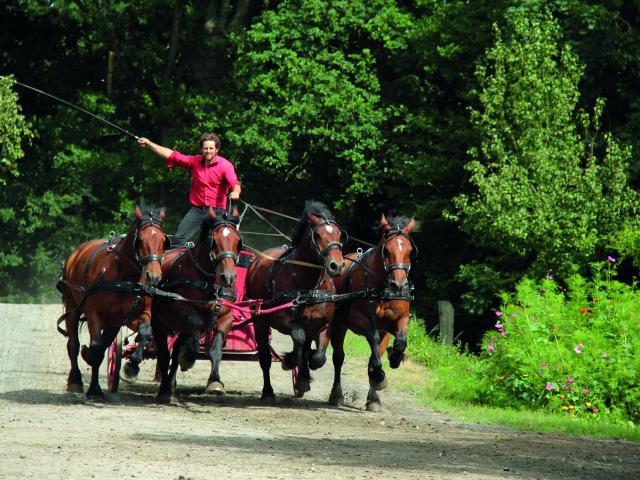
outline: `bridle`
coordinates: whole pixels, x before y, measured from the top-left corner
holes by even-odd
[[[398,236],[401,236],[407,239],[411,245],[412,249],[410,256],[410,258],[417,256],[417,247],[411,237],[405,232],[399,228],[395,228],[397,229],[391,230],[384,235],[380,244],[382,261],[384,269],[387,275],[394,270],[405,270],[407,277],[411,268],[411,263],[405,263],[399,262],[387,265],[384,253],[385,246],[389,240]]]
[[[239,238],[238,251],[242,250],[242,239],[235,223],[226,219],[224,220],[215,222],[211,227],[208,235],[209,257],[212,263],[213,273],[207,272],[193,257],[190,247],[188,250],[191,257],[197,270],[204,275],[210,277],[219,277],[219,266],[224,259],[231,258],[235,264],[238,260],[237,254],[229,250],[224,250],[216,255],[214,249],[215,245],[213,233],[221,227],[231,227],[237,234]]]
[[[135,259],[140,265],[145,266],[152,261],[156,261],[160,263],[164,260],[164,253],[161,255],[154,253],[140,257],[139,252],[141,242],[139,235],[141,231],[147,228],[155,228],[159,229],[165,239],[163,245],[163,252],[170,245],[170,241],[162,229],[160,221],[152,219],[150,220],[140,222],[135,231],[133,244],[134,246],[134,255]]]
[[[343,243],[338,241],[330,241],[321,251],[314,237],[315,230],[320,227],[325,226],[336,227],[341,234],[341,237],[346,234],[335,221],[327,219],[323,214],[324,220],[317,222],[310,222],[310,227],[308,230],[308,236],[311,244],[316,254],[321,260],[325,258],[332,249],[338,249],[342,250],[343,246]]]

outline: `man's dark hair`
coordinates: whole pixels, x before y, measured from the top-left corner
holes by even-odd
[[[220,138],[217,134],[210,132],[206,132],[201,135],[200,142],[200,146],[202,147],[205,141],[213,141],[215,144],[217,149],[221,149],[220,148],[221,143]]]

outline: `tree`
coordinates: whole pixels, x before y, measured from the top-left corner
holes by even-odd
[[[576,266],[585,266],[606,242],[607,232],[623,223],[631,213],[636,194],[628,187],[630,149],[619,144],[611,135],[600,132],[599,123],[604,101],[597,101],[592,117],[577,109],[579,94],[578,86],[583,70],[571,48],[563,44],[560,27],[542,1],[527,1],[509,11],[505,33],[496,28],[496,43],[487,53],[487,64],[479,67],[477,72],[482,88],[480,95],[481,108],[472,112],[472,119],[482,138],[480,146],[469,150],[473,160],[466,166],[477,192],[459,195],[456,199],[461,227],[476,238],[479,245],[491,247],[495,254],[490,270],[498,272],[516,271],[541,275],[551,271],[561,276],[567,275]],[[474,275],[474,268],[467,267],[466,274]],[[487,267],[479,262],[476,266],[478,271]]]
[[[0,77],[0,186],[5,186],[11,179],[19,176],[17,160],[24,157],[23,142],[32,137],[31,127],[22,114],[17,95],[13,90],[14,79],[11,75],[6,77]]]
[[[385,141],[381,127],[389,114],[382,104],[376,54],[380,50],[392,51],[407,47],[402,35],[410,18],[392,2],[379,0],[368,2],[305,0],[297,2],[287,0],[280,3],[275,11],[265,11],[244,35],[236,37],[238,56],[235,66],[236,96],[234,100],[239,111],[233,114],[231,141],[238,146],[239,156],[250,159],[251,168],[304,185],[303,191],[350,203],[355,196],[369,196],[379,188],[380,177],[389,175],[390,159],[385,158]]]

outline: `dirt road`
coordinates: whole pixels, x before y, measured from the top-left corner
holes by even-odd
[[[487,479],[640,479],[640,443],[603,441],[516,432],[496,426],[463,425],[415,404],[410,397],[394,390],[392,373],[389,388],[382,392],[383,412],[374,414],[363,411],[367,388],[360,372],[365,366],[346,364],[343,386],[348,405],[337,409],[326,404],[332,380],[330,361],[315,374],[311,392],[302,399],[293,398],[290,376],[274,363],[271,373],[278,401],[272,407],[260,404],[261,374],[257,362],[226,362],[221,369],[228,393],[224,398],[205,397],[202,392],[208,373],[208,361],[199,361],[193,370],[178,375],[179,400],[167,406],[155,403],[156,384],[151,381],[154,362],[144,361],[140,380],[135,384],[122,384],[120,393],[108,395],[105,404],[86,402],[84,395],[65,392],[68,363],[64,338],[55,331],[55,320],[62,311],[59,305],[0,305],[0,479],[230,479]],[[89,372],[83,370],[86,388]]]

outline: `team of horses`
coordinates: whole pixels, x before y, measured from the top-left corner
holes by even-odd
[[[165,211],[142,203],[136,210],[129,232],[124,236],[86,242],[73,251],[64,264],[58,287],[62,294],[65,312],[58,322],[60,331],[68,337],[67,346],[71,367],[67,382],[68,390],[82,393],[83,385],[77,357],[79,352],[92,369],[91,382],[86,395],[94,400],[105,400],[98,381],[98,372],[107,348],[123,325],[138,333],[136,350],[123,369],[125,376],[135,379],[146,343],[153,338],[157,349],[156,379],[160,381],[158,400],[169,401],[175,393],[177,369],[187,370],[195,363],[202,333],[208,333],[213,339],[209,348],[211,371],[206,387],[206,393],[222,396],[225,392],[219,369],[224,345],[233,323],[232,307],[235,300],[236,264],[243,247],[237,210],[210,209],[195,243],[173,249],[162,227]],[[371,350],[368,366],[370,388],[366,405],[367,410],[378,411],[381,405],[378,394],[387,384],[381,357],[387,352],[391,368],[397,368],[405,356],[412,290],[409,273],[418,251],[410,233],[417,227],[413,218],[382,216],[378,225],[379,242],[369,250],[343,254],[346,235],[328,208],[320,202],[308,201],[293,232],[290,248],[279,247],[260,252],[248,268],[245,287],[247,297],[262,301],[266,307],[290,302],[293,307],[264,309],[270,313],[257,312],[252,318],[263,377],[262,401],[273,402],[275,397],[270,378],[272,351],[269,344],[271,328],[291,337],[294,348],[282,360],[284,369],[298,369],[293,393],[300,398],[310,389],[311,371],[325,365],[329,342],[333,347],[334,382],[329,400],[332,405],[344,404],[340,378],[345,355],[343,344],[348,330],[366,338]],[[81,321],[86,322],[91,344],[80,348],[78,330]],[[391,335],[395,339],[388,349]]]

